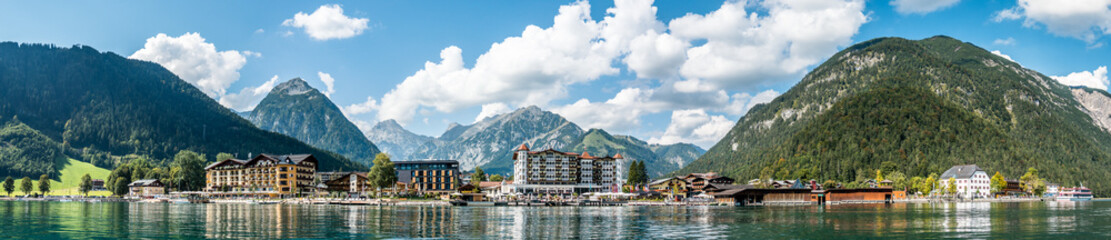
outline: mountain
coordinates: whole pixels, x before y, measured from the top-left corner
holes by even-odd
[[[627,159],[644,160],[651,177],[659,176],[678,169],[701,155],[704,151],[696,146],[682,143],[667,145],[650,144],[630,136],[612,135],[600,129],[591,129],[585,132],[578,126],[559,115],[532,105],[512,112],[490,117],[470,125],[451,124],[439,138],[433,139],[421,138],[410,142],[412,146],[421,146],[410,154],[410,159],[455,159],[461,161],[463,169],[468,170],[478,166],[488,173],[506,174],[510,172],[513,164],[512,156],[514,148],[522,143],[527,144],[534,150],[551,148],[564,151],[577,152],[586,151],[595,156],[614,155],[620,153]],[[401,128],[395,123],[388,123],[389,128]]]
[[[769,103],[757,106],[742,117],[726,136],[698,159],[676,173],[719,171],[727,176],[743,179],[765,176],[783,179],[812,178],[851,181],[874,177],[875,170],[902,172],[909,177],[940,173],[955,164],[976,164],[988,171],[999,171],[1009,178],[1019,178],[1030,166],[1039,169],[1042,178],[1068,186],[1083,184],[1094,189],[1098,195],[1106,195],[1111,177],[1111,135],[1098,125],[1108,119],[1106,94],[1092,95],[1090,90],[1072,90],[1048,77],[968,43],[944,35],[916,41],[899,38],[879,38],[857,44],[839,52],[809,73],[795,86]]]
[[[114,167],[117,158],[89,157],[94,156],[136,156],[149,158],[157,162],[165,162],[180,150],[190,150],[211,156],[221,152],[245,155],[249,153],[309,153],[317,156],[322,170],[339,169],[367,169],[337,154],[315,148],[289,137],[259,129],[161,66],[155,63],[125,58],[110,52],[102,53],[88,46],[62,48],[49,45],[0,42],[0,116],[16,119],[61,145],[66,155],[107,168]]]
[[[1111,95],[1106,91],[1095,89],[1079,87],[1073,87],[1071,91],[1076,100],[1080,103],[1084,110],[1093,120],[1094,124],[1098,126],[1106,132],[1111,133]]]
[[[435,144],[436,139],[428,136],[419,135],[411,132],[405,129],[394,120],[387,120],[377,123],[375,126],[364,133],[370,141],[377,143],[381,150],[389,155],[394,160],[412,160],[409,156],[426,144]]]
[[[487,173],[507,173],[511,171],[513,149],[524,142],[538,149],[550,148],[563,149],[570,147],[569,143],[577,140],[582,135],[583,130],[573,123],[554,113],[542,110],[534,105],[526,108],[488,118],[468,126],[455,126],[448,129],[440,139],[441,143],[427,145],[412,154],[409,158],[418,159],[452,159],[460,161],[462,169],[472,169],[477,166],[481,166]]]
[[[377,146],[367,139],[355,125],[346,118],[339,108],[329,98],[300,78],[295,78],[275,86],[268,94],[251,112],[247,119],[260,128],[290,136],[316,147],[334,152],[367,166],[372,165],[375,155],[380,152]]]
[[[601,129],[590,129],[572,145],[571,152],[588,152],[592,155],[599,156],[622,154],[625,158],[638,160],[646,163],[648,173],[650,177],[658,177],[679,169],[702,154],[703,150],[691,144],[680,143],[669,145],[650,144],[630,136],[620,135],[612,135]]]

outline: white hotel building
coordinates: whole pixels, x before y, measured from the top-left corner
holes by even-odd
[[[956,192],[958,196],[965,198],[981,198],[990,196],[991,192],[990,185],[990,178],[987,173],[976,165],[959,165],[951,168],[940,175],[938,180],[940,185],[938,188],[944,192],[949,185],[950,178],[955,178]]]
[[[521,144],[513,155],[514,165],[513,170],[514,182],[508,185],[508,190],[528,195],[533,194],[553,194],[568,195],[573,193],[604,192],[615,188],[619,188],[622,183],[622,175],[620,170],[625,162],[621,155],[596,157],[586,152],[580,153],[563,152],[551,149],[539,151],[530,151],[526,144]]]

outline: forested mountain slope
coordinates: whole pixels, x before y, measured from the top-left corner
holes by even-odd
[[[719,171],[728,176],[743,179],[765,176],[783,179],[809,178],[851,181],[874,177],[875,170],[898,171],[910,176],[925,176],[930,173],[940,173],[955,164],[977,164],[989,171],[999,171],[1008,177],[1017,178],[1029,167],[1039,168],[1042,178],[1068,186],[1083,183],[1102,195],[1108,194],[1111,178],[1111,135],[1098,126],[1069,88],[1044,75],[1002,58],[974,45],[943,36],[916,41],[897,38],[881,38],[859,43],[836,54],[804,77],[797,85],[771,102],[755,107],[737,122],[733,129],[704,155],[679,172]]]

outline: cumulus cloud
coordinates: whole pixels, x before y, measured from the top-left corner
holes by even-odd
[[[1104,90],[1108,90],[1109,81],[1107,75],[1108,71],[1106,66],[1101,66],[1093,71],[1086,71],[1070,73],[1066,76],[1052,76],[1050,77],[1065,85],[1070,86],[1080,86]]]
[[[894,9],[901,14],[925,14],[946,8],[954,5],[961,0],[893,0],[889,3],[896,8]]]
[[[330,74],[322,72],[318,72],[318,76],[323,83],[324,83],[326,87],[326,91],[323,92],[326,96],[330,98],[331,94],[335,92],[334,85],[334,78],[331,77]]]
[[[680,106],[692,102],[729,104],[729,95],[720,90],[749,91],[764,83],[799,75],[809,66],[816,64],[849,43],[861,25],[868,20],[863,12],[863,0],[813,1],[764,1],[748,6],[768,10],[763,15],[745,10],[746,2],[727,1],[717,10],[705,15],[689,14],[665,24],[656,19],[656,10],[651,1],[618,0],[601,21],[591,19],[589,3],[582,1],[562,6],[549,29],[530,25],[518,36],[506,38],[478,57],[472,68],[465,68],[460,48],[453,46],[442,49],[439,62],[430,62],[382,97],[382,108],[377,115],[379,120],[394,119],[404,123],[413,119],[417,112],[428,110],[446,112],[493,103],[513,105],[545,105],[552,100],[566,98],[570,86],[620,72],[612,63],[621,62],[639,78],[662,80],[659,89],[638,89],[651,98],[649,110]],[[606,103],[581,100],[571,105],[592,106]],[[678,96],[696,96],[696,100],[685,100]],[[664,100],[678,100],[678,103],[662,103]]]
[[[354,115],[363,114],[371,112],[380,108],[380,106],[376,100],[372,97],[367,97],[367,100],[365,102],[349,105],[341,108],[345,115]]]
[[[673,111],[671,117],[671,122],[662,136],[650,138],[647,142],[658,144],[672,144],[680,142],[689,142],[704,148],[709,148],[727,134],[734,124],[734,122],[727,119],[723,116],[707,114],[705,110],[699,109],[694,109],[690,110],[681,110]]]
[[[395,119],[401,122],[411,121],[417,109],[423,106],[430,107],[442,112],[451,112],[461,108],[496,102],[504,102],[516,105],[542,105],[554,99],[566,97],[568,85],[590,81],[604,75],[616,74],[620,71],[610,65],[616,53],[606,50],[604,41],[599,40],[601,25],[590,18],[590,5],[583,1],[560,7],[558,15],[553,18],[554,24],[548,29],[530,25],[518,36],[508,38],[492,45],[489,51],[479,56],[472,69],[464,67],[461,48],[451,46],[442,50],[440,63],[427,62],[422,70],[408,77],[382,98],[383,106],[378,115],[379,120]]]
[[[767,103],[773,100],[781,94],[774,90],[766,90],[754,96],[747,93],[742,93],[734,94],[731,98],[731,102],[723,111],[728,114],[733,115],[744,115],[750,110],[758,104]]]
[[[598,128],[618,132],[634,129],[640,125],[640,116],[645,113],[658,111],[660,109],[654,109],[649,102],[652,94],[650,90],[644,90],[637,88],[628,88],[622,90],[611,99],[604,102],[592,102],[587,99],[581,99],[572,104],[555,108],[552,111],[585,128]]]
[[[767,10],[766,16],[748,12],[744,1],[730,1],[723,4],[721,8],[705,15],[691,14],[669,21],[669,28],[672,35],[688,41],[704,40],[705,44],[687,49],[687,59],[679,70],[683,78],[698,79],[719,88],[749,88],[766,82],[800,74],[809,66],[815,64],[836,52],[838,47],[848,45],[862,24],[869,20],[863,13],[864,3],[858,0],[840,1],[791,1],[769,0],[758,3]]]
[[[312,38],[316,40],[344,39],[359,35],[368,28],[369,19],[365,18],[352,18],[345,15],[343,9],[337,4],[331,5],[323,5],[309,15],[302,12],[297,12],[293,18],[284,20],[282,25],[291,27],[302,28]]]
[[[998,45],[1009,46],[1013,45],[1017,42],[1016,41],[1013,37],[1009,37],[1006,39],[995,39],[993,42],[994,45]]]
[[[270,80],[256,87],[245,87],[238,93],[227,94],[220,97],[218,101],[223,106],[240,111],[250,111],[277,85],[279,77],[275,74]]]
[[[1081,0],[1069,1],[1047,0],[1019,0],[1017,6],[997,12],[994,17],[995,22],[1023,19],[1024,26],[1029,27],[1044,26],[1049,32],[1059,36],[1065,36],[1080,39],[1092,44],[1100,37],[1111,33],[1111,0]]]
[[[181,78],[197,87],[210,97],[217,98],[224,95],[228,87],[240,78],[239,70],[246,64],[247,60],[244,54],[235,50],[218,51],[213,43],[209,43],[198,33],[186,33],[178,37],[173,37],[160,33],[155,36],[147,39],[143,48],[132,54],[129,58],[150,61],[161,65]]]
[[[1018,63],[1017,62],[1013,60],[1010,56],[1002,53],[1001,51],[997,50],[992,50],[991,53],[1003,58],[1004,58],[1010,61],[1014,62]]]
[[[500,103],[494,103],[486,104],[482,105],[480,113],[475,118],[474,122],[478,122],[487,118],[495,116],[500,114],[509,112],[513,110],[507,104],[498,102]]]

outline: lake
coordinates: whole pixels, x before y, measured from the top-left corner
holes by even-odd
[[[1051,238],[1111,239],[1111,202],[934,203],[782,207],[415,207],[390,207],[323,205],[282,205],[135,203],[34,202],[0,201],[0,237],[9,238],[60,239],[83,238],[439,238],[533,239],[554,238],[685,239],[723,239],[736,238],[759,239],[865,238]]]

